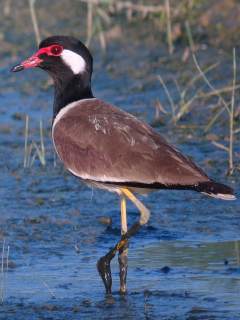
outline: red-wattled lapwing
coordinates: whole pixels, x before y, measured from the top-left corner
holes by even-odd
[[[92,57],[88,49],[78,40],[72,37],[64,36],[53,36],[41,41],[39,49],[35,54],[12,69],[13,73],[29,68],[38,67],[48,72],[54,81],[55,91],[53,110],[52,138],[57,153],[67,169],[75,176],[83,180],[89,185],[117,193],[121,200],[121,239],[107,254],[99,259],[97,266],[100,275],[104,283],[107,293],[111,293],[112,281],[110,263],[115,254],[119,251],[120,281],[120,291],[125,292],[126,288],[128,239],[138,231],[140,227],[148,222],[150,214],[149,210],[135,197],[134,193],[144,193],[160,189],[182,189],[200,192],[219,199],[228,200],[236,199],[230,187],[213,181],[197,166],[189,159],[172,146],[148,125],[130,114],[94,97],[91,89]],[[140,220],[127,230],[126,198],[132,201],[140,212]]]

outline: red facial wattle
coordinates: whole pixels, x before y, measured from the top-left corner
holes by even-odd
[[[21,71],[25,69],[36,67],[40,66],[41,62],[43,62],[43,57],[41,57],[45,55],[50,56],[60,56],[63,50],[63,47],[59,45],[55,44],[44,48],[39,49],[35,54],[18,65],[17,65],[11,69],[12,72],[16,72]]]

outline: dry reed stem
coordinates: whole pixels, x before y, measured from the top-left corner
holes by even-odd
[[[29,5],[30,13],[31,17],[34,30],[36,42],[37,46],[38,46],[41,40],[39,26],[38,27],[38,22],[35,9],[35,0],[29,0]]]
[[[51,296],[51,297],[55,299],[56,297],[56,296],[53,291],[48,285],[45,281],[42,281],[44,285],[47,289]]]
[[[124,1],[108,0],[110,1],[102,0],[78,0],[81,2],[89,4],[98,5],[104,5],[115,6],[117,12],[118,11],[131,9],[133,11],[142,13],[145,15],[151,13],[165,12],[165,6],[163,5],[148,5],[133,3],[129,1]]]
[[[115,1],[115,3],[117,10],[130,9],[134,11],[140,12],[144,14],[145,15],[151,13],[156,13],[166,11],[165,6],[161,5],[150,5],[136,4],[132,3],[129,1],[123,2],[119,1]]]
[[[30,116],[26,115],[25,122],[25,135],[24,133],[25,137],[24,150],[24,163],[23,165],[25,169],[27,167],[28,157],[27,159],[28,149],[28,145],[29,129],[29,117]]]
[[[164,83],[163,79],[159,79],[164,88],[164,89],[167,94],[172,107],[172,110],[174,105],[174,117],[172,114],[172,119],[175,124],[180,120],[183,115],[189,112],[192,103],[196,100],[202,98],[201,89],[201,88],[198,89],[193,96],[186,101],[185,102],[185,98],[188,92],[190,87],[194,85],[194,83],[198,81],[201,77],[199,73],[191,79],[186,85],[184,90],[182,92],[175,78],[174,82],[178,91],[180,98],[179,108],[177,108],[175,104],[174,104],[169,91],[167,88],[166,84]],[[204,70],[205,74],[217,67],[218,63],[214,63],[216,64],[211,65]]]
[[[240,87],[240,85],[236,85],[236,56],[235,47],[233,50],[233,80],[231,88],[227,87],[223,89],[216,90],[212,84],[211,84],[206,75],[202,70],[199,64],[195,54],[192,49],[194,45],[191,31],[190,27],[188,23],[186,23],[186,29],[188,38],[192,53],[193,60],[196,67],[199,73],[202,77],[204,81],[211,90],[211,93],[205,94],[205,98],[207,96],[216,95],[219,99],[224,108],[227,112],[229,120],[229,146],[227,147],[222,144],[215,142],[211,142],[216,146],[228,152],[228,175],[232,175],[234,168],[234,154],[233,150],[234,144],[234,119],[235,99],[235,95],[236,87]],[[224,98],[222,97],[221,93],[231,91],[232,91],[231,102],[228,104]],[[205,130],[210,128],[220,116],[223,112],[221,109],[214,117]]]
[[[190,47],[192,55],[193,60],[196,67],[199,73],[203,79],[210,89],[214,92],[216,92],[217,97],[218,96],[226,110],[227,110],[229,114],[230,111],[229,108],[225,100],[221,95],[213,86],[208,79],[205,73],[201,68],[194,52],[195,48],[191,30],[188,20],[185,24],[186,31]]]
[[[233,83],[232,88],[233,86],[232,92],[232,96],[230,109],[229,118],[229,170],[228,174],[231,175],[232,175],[234,169],[233,158],[233,154],[234,134],[234,114],[235,100],[235,96],[236,76],[236,52],[234,47],[233,52]]]
[[[171,13],[170,4],[170,0],[165,0],[165,6],[167,21],[167,36],[168,50],[170,55],[172,54],[174,49],[173,44],[172,34],[171,19]]]
[[[182,91],[182,95],[183,97],[186,96],[187,93],[190,87],[192,87],[201,77],[201,73],[200,75],[199,73],[194,76],[193,77],[186,85],[184,90]],[[210,71],[211,71],[216,68],[219,64],[220,63],[215,63],[207,67],[202,71],[206,74]]]
[[[220,143],[215,141],[211,141],[211,143],[220,149],[225,150],[223,151],[229,152],[229,148],[224,145]]]
[[[235,90],[240,88],[240,84],[236,85],[234,86],[236,87],[231,86],[227,86],[223,88],[219,89],[216,89],[213,91],[205,93],[202,93],[198,96],[201,98],[205,98],[210,97],[216,95],[214,96],[219,96],[219,94],[224,93],[232,92],[234,88],[234,90]]]
[[[99,33],[99,40],[101,48],[105,53],[106,50],[106,40],[104,34],[105,33],[101,30]]]
[[[4,280],[4,263],[5,247],[5,239],[3,239],[2,251],[1,260],[1,286],[0,290],[1,288],[0,295],[1,303],[5,302],[4,301],[4,284],[5,286],[4,282],[5,278]]]
[[[226,109],[222,108],[216,113],[215,114],[208,123],[204,130],[206,132],[208,132],[217,120],[222,114],[225,110]],[[219,105],[219,104],[220,103],[216,104]]]
[[[219,94],[223,93],[227,93],[233,90],[233,86],[230,86],[219,89],[217,89],[213,91],[205,93],[204,92],[197,94],[198,95],[193,97],[195,97],[191,102],[192,104],[193,100],[207,98],[213,96],[218,96],[219,98]],[[207,125],[204,131],[206,132],[210,130],[210,129],[217,120],[222,114],[225,110],[224,108],[221,108],[211,119]],[[235,85],[235,90],[240,88],[240,85]],[[177,120],[180,120],[181,117],[178,116],[178,114],[177,113],[178,118]],[[184,114],[183,112],[181,116],[182,116]],[[230,106],[230,103],[229,104]]]
[[[33,148],[33,143],[31,143],[28,149],[27,156],[27,166],[28,168],[31,167],[31,156]]]
[[[6,263],[6,272],[5,283],[7,283],[8,274],[9,266],[9,257],[10,247],[8,244],[7,248],[7,252]],[[5,295],[6,293],[6,287],[5,289]]]
[[[36,142],[32,141],[29,145],[29,117],[30,116],[26,115],[25,126],[25,133],[24,154],[24,162],[23,164],[24,168],[30,168],[33,164],[37,156],[38,156],[40,162],[42,166],[46,166],[46,158],[44,141],[43,126],[42,121],[41,119],[39,123],[40,141],[40,145],[38,146]],[[32,156],[32,154],[33,150],[34,152]]]
[[[198,71],[201,75],[203,79],[208,86],[212,91],[213,93],[214,91],[219,98],[227,112],[230,113],[230,110],[227,103],[220,93],[214,87],[210,82],[206,76],[204,72],[201,68],[198,62],[195,54],[193,52],[192,54],[193,60]]]
[[[160,82],[163,87],[169,101],[171,108],[172,118],[174,119],[175,117],[176,105],[175,105],[170,93],[163,79],[159,74],[157,77],[157,78]]]
[[[110,24],[111,20],[110,16],[106,13],[106,11],[99,7],[97,7],[97,12],[98,14],[106,24]]]
[[[11,10],[11,0],[5,0],[3,7],[3,13],[5,17],[6,17],[10,16]]]
[[[44,167],[46,165],[45,154],[44,136],[43,131],[43,124],[41,119],[39,123],[40,137],[40,142],[41,158],[41,162]]]
[[[190,21],[186,21],[185,23],[185,27],[188,40],[191,52],[193,54],[195,50],[195,47],[193,39],[191,30],[189,22]]]
[[[89,46],[90,44],[93,32],[93,3],[90,1],[88,2],[87,3],[87,33],[86,46]]]
[[[181,119],[183,115],[189,112],[191,105],[192,104],[194,100],[198,99],[198,93],[200,90],[199,88],[194,95],[195,96],[193,96],[186,102],[181,105],[180,106],[179,110],[175,116],[174,117],[173,121],[175,124]]]

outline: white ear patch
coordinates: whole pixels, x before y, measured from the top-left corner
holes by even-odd
[[[86,63],[84,59],[78,54],[70,50],[64,49],[61,55],[61,57],[65,64],[70,67],[73,73],[76,74],[83,73],[86,69]]]

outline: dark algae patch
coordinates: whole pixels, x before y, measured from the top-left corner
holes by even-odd
[[[0,246],[3,257],[0,274],[0,319],[125,319],[207,320],[214,319],[233,320],[240,319],[239,297],[240,293],[240,201],[225,202],[194,193],[182,191],[159,191],[141,199],[152,212],[150,223],[129,241],[128,292],[126,296],[119,295],[119,272],[116,258],[112,263],[113,297],[105,297],[102,283],[96,268],[96,263],[120,238],[120,216],[117,196],[99,190],[89,189],[75,178],[66,173],[55,157],[51,141],[52,86],[42,73],[32,70],[17,78],[9,72],[10,67],[21,58],[34,51],[34,39],[31,24],[26,22],[30,14],[19,1],[14,8],[26,20],[18,20],[11,30],[11,17],[7,20],[4,31],[4,43],[1,48],[0,168],[1,172],[0,191]],[[95,60],[93,86],[95,95],[120,107],[155,125],[155,129],[185,153],[189,155],[212,177],[232,185],[239,199],[239,170],[234,171],[234,176],[226,177],[227,165],[227,153],[214,145],[212,141],[228,145],[228,118],[220,118],[207,134],[204,130],[212,115],[218,111],[215,106],[219,97],[214,96],[193,105],[192,109],[175,126],[169,115],[161,111],[159,115],[161,121],[155,121],[156,101],[160,101],[163,107],[169,112],[171,106],[165,92],[156,77],[161,73],[175,103],[179,103],[179,94],[174,79],[182,87],[197,74],[190,55],[184,63],[182,59],[187,45],[186,39],[176,41],[174,54],[170,56],[162,38],[156,33],[140,29],[149,24],[146,20],[139,24],[134,19],[128,27],[126,36],[108,43],[105,54],[100,51],[97,37],[91,44]],[[196,37],[196,31],[192,30],[197,46],[197,57],[202,67],[207,67],[218,61],[220,66],[210,72],[209,77],[216,88],[228,87],[232,82],[232,49],[225,48],[212,47],[212,43],[220,41]],[[46,158],[46,164],[44,168],[37,157],[29,168],[24,168],[25,115],[29,115],[29,144],[33,141],[40,145],[39,123],[42,118]],[[46,25],[40,21],[45,13],[42,6],[38,12],[42,35],[58,31],[68,34],[77,29],[78,14],[68,10],[75,19],[66,19],[64,11],[56,18],[46,19]],[[128,224],[133,224],[138,218],[138,211],[128,203]],[[206,24],[206,30],[216,17],[206,9],[207,17],[199,16]],[[235,142],[235,164],[239,164],[239,133]],[[21,27],[27,28],[32,38],[23,36],[24,33],[16,32]],[[63,1],[53,1],[49,8],[62,6]],[[205,83],[190,87],[192,95]],[[217,23],[208,35],[217,33]],[[239,105],[239,91],[236,91],[236,105]],[[239,116],[236,109],[236,130]],[[81,38],[86,36],[80,29]],[[237,72],[240,64],[237,57]]]

